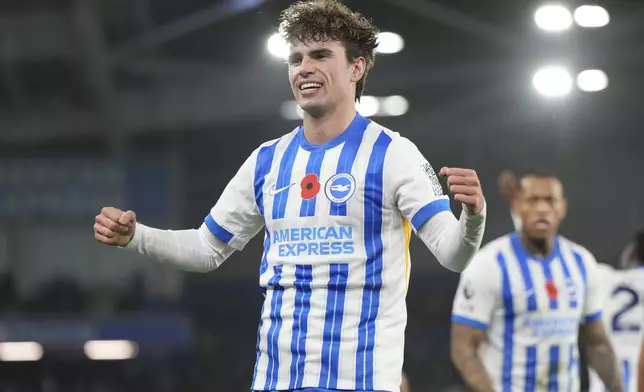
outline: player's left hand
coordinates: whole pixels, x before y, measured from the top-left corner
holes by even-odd
[[[485,205],[485,201],[480,182],[476,172],[472,169],[456,168],[443,167],[440,171],[440,175],[447,178],[448,190],[454,195],[454,199],[464,204],[465,207],[470,215],[475,215],[481,212]]]

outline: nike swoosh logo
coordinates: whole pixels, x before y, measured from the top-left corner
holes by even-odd
[[[275,189],[275,184],[274,184],[269,188],[269,192],[268,192],[270,196],[273,196],[282,192],[286,190],[295,185],[295,183],[293,183],[291,184],[286,186],[278,189]]]

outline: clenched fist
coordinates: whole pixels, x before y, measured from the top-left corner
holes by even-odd
[[[485,201],[480,183],[476,171],[469,169],[443,167],[440,171],[440,175],[446,177],[449,190],[454,196],[455,200],[460,202],[465,205],[469,214],[474,215],[479,214],[485,205]]]
[[[99,242],[107,245],[116,246],[124,246],[128,244],[132,238],[134,234],[136,226],[136,214],[132,211],[125,212],[119,209],[112,207],[104,207],[99,215],[96,215],[94,227],[95,239]]]

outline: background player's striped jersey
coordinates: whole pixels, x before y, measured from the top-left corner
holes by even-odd
[[[607,264],[599,264],[600,277],[604,294],[603,317],[605,327],[618,358],[622,372],[623,381],[627,392],[637,392],[637,371],[640,348],[642,343],[644,322],[644,310],[642,302],[644,298],[644,268],[637,268],[625,270],[615,270]],[[590,392],[606,392],[605,387],[595,372],[590,369]]]
[[[401,381],[406,313],[405,298],[410,269],[408,246],[412,229],[417,229],[437,213],[449,211],[449,203],[432,168],[410,141],[358,115],[346,131],[326,144],[318,146],[308,143],[300,127],[278,140],[266,143],[253,153],[229,184],[205,221],[210,233],[239,250],[264,226],[264,251],[260,268],[260,284],[266,294],[258,332],[257,358],[252,390],[287,390],[308,387],[354,390],[398,390]]]
[[[596,260],[586,249],[562,237],[558,237],[552,255],[544,260],[526,253],[517,233],[497,239],[483,247],[462,274],[457,293],[454,301],[452,321],[485,330],[488,338],[481,348],[479,355],[492,379],[496,390],[505,392],[516,391],[575,391],[579,389],[578,352],[577,347],[578,327],[581,322],[598,320],[601,316],[601,293],[598,286]]]

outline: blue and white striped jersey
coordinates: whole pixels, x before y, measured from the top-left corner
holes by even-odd
[[[439,212],[449,211],[449,203],[432,168],[412,142],[361,116],[357,115],[346,131],[324,145],[311,145],[305,138],[301,127],[277,140],[265,143],[252,153],[229,184],[203,223],[213,235],[238,250],[264,227],[264,253],[261,261],[259,282],[265,293],[258,333],[257,356],[252,389],[261,391],[290,390],[308,387],[366,391],[397,391],[401,381],[405,329],[407,316],[405,301],[410,265],[408,246],[411,234]]]
[[[597,262],[588,250],[560,236],[551,255],[545,259],[530,255],[524,248],[516,232],[495,240],[483,247],[462,274],[453,307],[452,322],[459,323],[486,330],[487,340],[480,348],[479,355],[493,381],[495,390],[506,392],[515,391],[579,391],[578,349],[578,328],[580,323],[599,320],[601,316],[602,294],[597,272]]]
[[[627,392],[636,392],[640,349],[644,336],[644,309],[642,302],[644,298],[644,268],[640,267],[631,269],[617,270],[606,264],[599,263],[599,274],[602,284],[601,286],[604,294],[603,311],[603,321],[619,362],[624,385]],[[591,368],[590,373],[590,392],[605,392],[606,388],[596,373]]]

